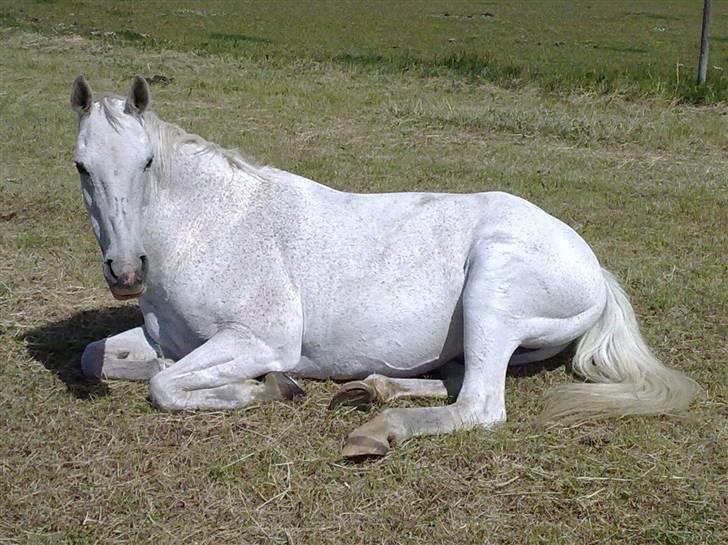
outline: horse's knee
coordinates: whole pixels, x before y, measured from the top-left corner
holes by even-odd
[[[99,380],[102,378],[106,340],[100,340],[88,344],[84,350],[81,357],[81,371],[86,378]]]
[[[179,391],[165,373],[158,373],[150,379],[149,388],[149,400],[155,407],[161,410],[170,412],[183,410],[186,408]]]

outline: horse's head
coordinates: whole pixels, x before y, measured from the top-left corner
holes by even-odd
[[[79,115],[79,130],[75,152],[75,163],[80,175],[83,195],[94,233],[99,243],[103,258],[103,273],[112,293],[118,300],[139,297],[144,291],[148,264],[142,240],[144,210],[150,194],[150,169],[153,159],[153,149],[144,126],[143,114],[150,101],[150,91],[147,83],[140,75],[135,78],[126,99],[109,97],[93,102],[90,86],[80,75],[74,82],[71,97],[71,106]]]

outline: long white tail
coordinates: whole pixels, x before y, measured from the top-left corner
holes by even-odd
[[[600,415],[655,414],[675,412],[686,409],[700,388],[697,383],[683,374],[663,365],[651,351],[641,336],[633,309],[625,293],[611,273],[603,269],[607,290],[607,302],[602,315],[596,324],[578,340],[572,364],[573,371],[590,382],[559,385],[547,392],[544,416],[548,418]]]

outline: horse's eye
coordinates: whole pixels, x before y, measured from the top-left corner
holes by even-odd
[[[147,171],[151,166],[153,161],[153,157],[150,157],[146,164],[144,168],[144,171]]]
[[[80,175],[85,176],[89,176],[89,172],[81,162],[75,162],[75,165]]]

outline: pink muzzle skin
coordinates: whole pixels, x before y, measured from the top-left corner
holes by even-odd
[[[145,290],[145,283],[143,277],[135,272],[125,272],[120,275],[115,283],[109,285],[112,295],[118,300],[123,300],[132,299],[141,296]]]
[[[141,268],[137,269],[131,265],[124,265],[121,271],[118,275],[114,274],[111,264],[107,261],[107,265],[110,275],[106,276],[107,282],[114,297],[119,300],[124,300],[136,298],[142,295],[146,289],[145,282],[147,267],[147,262],[145,257],[141,257]]]

